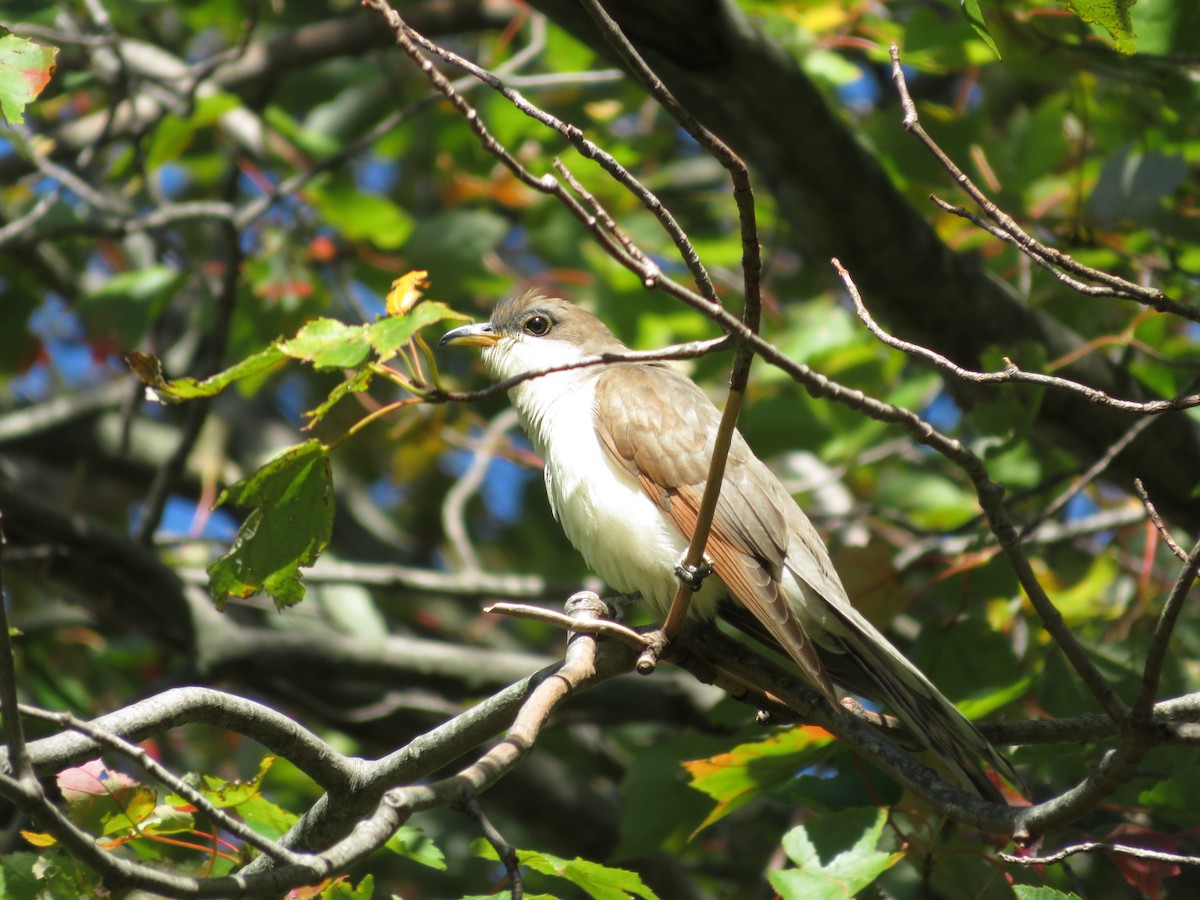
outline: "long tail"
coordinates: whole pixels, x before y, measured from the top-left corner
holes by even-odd
[[[838,641],[875,690],[871,692],[881,700],[887,709],[898,717],[921,743],[944,763],[964,787],[993,802],[1004,803],[1005,798],[987,774],[988,765],[1015,787],[1020,787],[1020,780],[1010,763],[942,693],[867,620],[851,608],[849,614],[838,604],[828,604],[845,627],[845,633]]]
[[[845,637],[837,638],[827,635],[818,648],[822,662],[833,682],[853,692],[878,700],[904,723],[919,744],[945,762],[955,780],[965,789],[993,802],[1004,803],[1005,799],[988,775],[989,766],[1019,790],[1021,783],[1011,765],[926,677],[889,643],[886,638],[852,607],[850,615],[843,614],[841,605],[822,601],[833,609],[844,626]],[[758,620],[741,604],[724,603],[719,609],[721,617],[739,630],[784,656],[789,655]],[[838,643],[839,653],[828,648],[829,643]]]

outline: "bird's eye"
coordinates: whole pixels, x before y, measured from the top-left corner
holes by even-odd
[[[527,334],[540,337],[546,335],[551,329],[551,321],[546,315],[537,314],[529,317],[524,324],[523,329]]]

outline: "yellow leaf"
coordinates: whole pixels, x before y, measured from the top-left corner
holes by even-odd
[[[387,313],[392,316],[400,316],[408,314],[417,303],[421,300],[423,291],[429,288],[428,272],[424,270],[413,270],[398,278],[393,281],[392,288],[386,296],[386,305]]]

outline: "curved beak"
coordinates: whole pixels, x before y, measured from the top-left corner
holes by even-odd
[[[486,347],[494,346],[500,339],[490,323],[486,322],[458,327],[448,332],[438,342],[439,347],[450,345],[460,345]]]

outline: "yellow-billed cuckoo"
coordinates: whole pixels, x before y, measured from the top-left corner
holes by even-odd
[[[721,414],[697,385],[674,369],[658,363],[620,363],[558,371],[519,383],[508,392],[528,434],[545,461],[545,480],[551,507],[571,542],[609,586],[644,597],[658,615],[665,615],[677,588],[675,570],[693,533]],[[1003,797],[987,775],[985,762],[1015,784],[1013,769],[966,718],[853,607],[814,526],[772,472],[753,453],[740,434],[735,433],[706,550],[714,573],[693,598],[689,613],[709,620],[720,612],[748,632],[782,648],[835,708],[839,705],[835,681],[881,700],[950,770],[963,787],[1000,803]],[[487,323],[464,326],[448,332],[439,343],[481,346],[488,373],[500,380],[602,354],[629,351],[600,320],[576,305],[532,291],[500,303]]]

